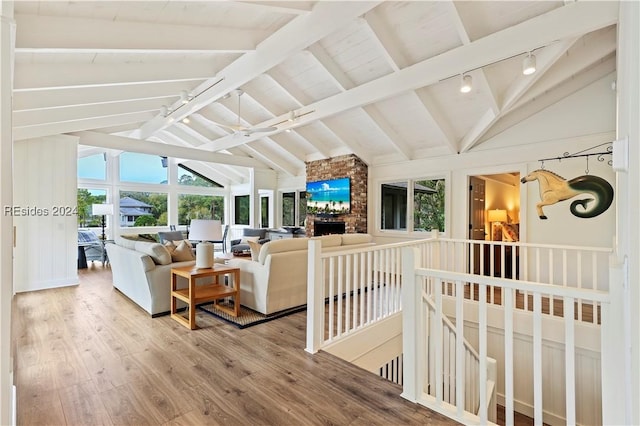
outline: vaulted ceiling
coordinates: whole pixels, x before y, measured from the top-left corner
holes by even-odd
[[[15,140],[59,134],[80,135],[80,155],[89,155],[103,149],[156,153],[189,160],[191,166],[226,185],[247,181],[247,167],[266,168],[291,176],[303,174],[305,161],[353,153],[372,165],[474,151],[492,137],[615,70],[617,2],[487,1],[386,1],[382,2],[210,1],[93,2],[89,1],[15,2],[16,33],[13,114]],[[522,74],[522,61],[530,51],[536,57],[537,71],[528,77]],[[464,95],[459,89],[463,73],[472,76],[473,89]]]

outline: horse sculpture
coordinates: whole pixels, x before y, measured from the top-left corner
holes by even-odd
[[[541,202],[536,205],[538,214],[540,219],[547,219],[547,216],[543,213],[542,207],[566,200],[583,193],[587,193],[594,197],[575,200],[571,203],[570,208],[571,213],[576,216],[582,218],[591,218],[599,215],[608,209],[612,202],[614,193],[612,186],[603,178],[596,176],[585,175],[577,177],[568,181],[555,173],[541,169],[537,169],[521,179],[522,183],[538,180],[539,185]],[[587,205],[595,200],[595,204],[589,209]],[[581,206],[581,210],[578,210],[578,206]]]

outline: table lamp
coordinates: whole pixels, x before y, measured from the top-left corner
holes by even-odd
[[[113,215],[113,204],[92,204],[92,215],[96,216],[101,214],[102,220],[101,224],[102,228],[102,241],[105,241],[105,219],[106,215]]]
[[[494,232],[494,225],[496,222],[500,224],[507,221],[507,210],[494,209],[496,210],[488,210],[488,221],[491,225],[491,232],[492,240],[494,241],[498,240],[497,232]],[[500,234],[499,240],[502,239]],[[501,228],[500,229],[501,232]]]
[[[195,219],[191,221],[188,236],[189,240],[200,241],[196,246],[196,268],[212,268],[214,263],[214,244],[207,241],[218,241],[222,239],[222,225],[220,220],[209,220]]]

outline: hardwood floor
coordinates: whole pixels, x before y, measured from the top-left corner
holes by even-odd
[[[13,320],[18,425],[188,425],[211,424],[238,425],[336,425],[357,424],[380,425],[431,424],[458,424],[445,417],[402,399],[400,387],[325,353],[310,355],[304,351],[306,311],[242,330],[202,312],[197,313],[198,330],[190,331],[167,316],[152,318],[111,286],[111,271],[96,264],[80,272],[80,286],[18,294],[14,299]]]

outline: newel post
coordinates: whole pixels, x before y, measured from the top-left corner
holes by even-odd
[[[319,349],[322,343],[324,326],[324,286],[322,272],[321,249],[321,241],[310,239],[308,243],[308,253],[307,296],[307,325],[306,346],[305,351],[312,353],[316,353]]]
[[[404,247],[402,251],[402,302],[403,306],[402,313],[403,347],[403,392],[400,396],[415,403],[422,391],[422,382],[420,374],[418,348],[425,347],[419,344],[422,340],[420,335],[421,325],[420,315],[422,299],[422,291],[420,283],[416,278],[415,272],[419,259],[419,252],[418,248]]]

